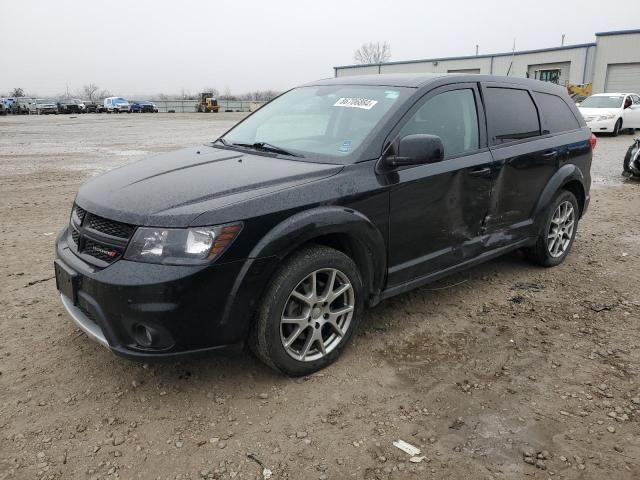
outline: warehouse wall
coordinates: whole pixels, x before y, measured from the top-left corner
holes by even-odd
[[[489,74],[491,58],[472,58],[470,59],[446,60],[439,60],[411,63],[389,64],[381,66],[381,73],[446,73],[450,70],[469,69],[480,69],[480,73],[485,74]]]
[[[608,65],[613,64],[632,63],[636,63],[640,62],[640,32],[628,33],[620,32],[620,34],[596,34],[597,44],[593,82],[593,93],[599,93],[604,92]]]
[[[336,67],[335,71],[337,76],[348,76],[359,75],[376,74],[380,73],[378,65],[373,65],[369,66],[361,66],[349,68],[344,68]]]
[[[527,72],[542,68],[551,68],[555,65],[561,65],[561,84],[568,82],[574,84],[589,83],[593,71],[595,47],[591,45],[581,45],[574,48],[566,47],[552,50],[527,52],[514,55],[508,54],[500,54],[493,56],[466,57],[447,59],[435,59],[420,61],[398,62],[368,66],[353,66],[335,67],[335,76],[344,76],[383,73],[446,73],[451,70],[474,69],[479,69],[481,74],[506,75],[513,58],[509,76],[526,77]]]
[[[530,66],[535,65],[537,69],[544,68],[552,68],[556,64],[569,64],[569,66],[562,69],[561,84],[567,83],[577,84],[588,83],[588,78],[584,79],[585,67],[589,62],[588,47],[581,47],[577,48],[557,50],[515,55],[513,59],[513,64],[511,68],[510,75],[525,78]],[[505,56],[495,57],[493,75],[506,75],[512,58]]]

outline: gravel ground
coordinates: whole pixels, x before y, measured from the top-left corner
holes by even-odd
[[[262,479],[265,466],[276,479],[522,479],[636,479],[640,477],[640,268],[640,183],[621,181],[622,157],[632,137],[600,137],[594,161],[594,188],[590,210],[580,225],[574,249],[564,264],[551,270],[531,266],[515,253],[380,304],[367,312],[355,341],[337,363],[318,374],[295,380],[279,376],[245,353],[158,364],[140,364],[118,358],[74,328],[60,304],[52,277],[54,234],[66,223],[76,189],[89,176],[153,153],[210,140],[241,118],[241,114],[163,114],[155,115],[101,115],[0,118],[0,446],[0,479],[200,479]],[[400,438],[422,450],[415,460],[391,444]]]

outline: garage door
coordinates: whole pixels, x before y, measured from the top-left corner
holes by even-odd
[[[612,92],[635,93],[640,93],[640,63],[630,63],[626,64],[610,64],[607,68],[607,75],[605,85],[605,92]]]

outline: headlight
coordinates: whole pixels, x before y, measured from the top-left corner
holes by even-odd
[[[175,265],[197,265],[209,263],[218,258],[237,236],[242,228],[242,224],[234,224],[212,227],[198,227],[186,229],[179,229],[138,227],[126,251],[124,258],[128,260],[152,263]]]
[[[611,113],[612,114],[607,114],[599,116],[598,119],[599,121],[604,120],[609,120],[614,118],[615,116],[615,114]]]

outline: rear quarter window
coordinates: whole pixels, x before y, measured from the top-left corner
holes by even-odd
[[[528,91],[520,89],[495,87],[489,87],[484,90],[487,109],[487,114],[492,146],[538,136],[540,135],[540,124],[537,109]]]
[[[574,130],[580,128],[580,124],[567,104],[559,97],[555,95],[538,92],[534,92],[534,98],[541,111],[544,133],[559,133]]]

